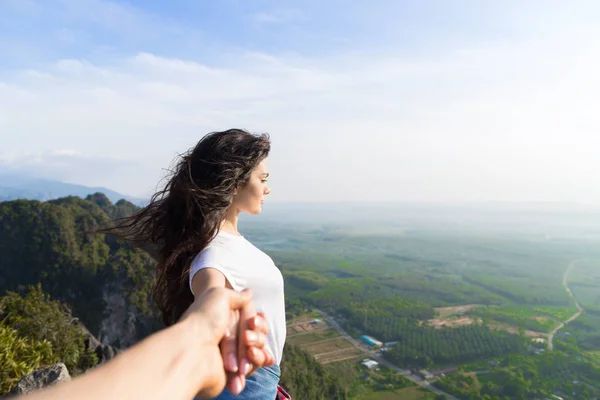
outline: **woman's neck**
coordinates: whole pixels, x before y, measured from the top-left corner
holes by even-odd
[[[230,210],[225,217],[220,226],[220,230],[234,235],[240,235],[238,231],[238,215],[239,213],[233,210]]]

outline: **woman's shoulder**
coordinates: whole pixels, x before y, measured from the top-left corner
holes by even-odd
[[[218,238],[215,238],[210,242],[206,245],[204,249],[200,251],[196,257],[196,259],[209,257],[212,258],[219,257],[219,258],[231,256],[233,252],[230,246],[226,243]]]

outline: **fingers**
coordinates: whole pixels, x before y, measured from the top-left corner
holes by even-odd
[[[227,376],[227,388],[232,394],[237,395],[241,393],[245,385],[245,376],[234,373],[228,373]]]
[[[256,313],[253,302],[248,302],[241,308],[239,322],[238,331],[240,336],[245,336],[248,330],[249,330],[248,325],[250,320],[255,316]],[[249,361],[247,353],[248,347],[244,341],[245,340],[238,340],[238,357],[239,363],[240,373],[245,376],[252,370],[252,366]]]
[[[262,350],[265,354],[265,361],[264,365],[269,366],[273,365],[275,362],[274,356],[266,349]]]
[[[254,365],[251,374],[258,368],[267,365],[274,365],[274,358],[269,351],[265,348],[268,331],[268,326],[263,312],[258,312],[256,316],[252,317],[248,322],[248,330],[240,337],[240,341],[248,347],[248,352],[247,354],[249,362]]]
[[[252,347],[248,349],[248,358],[252,365],[256,367],[260,367],[265,365],[265,360],[266,362],[267,357],[264,350],[258,349],[254,347]]]
[[[254,330],[246,330],[240,339],[243,345],[255,347],[262,349],[266,343],[266,335],[262,332]]]
[[[266,335],[268,332],[268,326],[266,322],[266,318],[263,312],[258,312],[254,317],[249,320],[248,325],[248,329],[252,330],[256,330],[260,331]]]
[[[267,349],[263,349],[263,350],[255,348],[250,348],[248,352],[248,356],[251,361],[253,368],[247,376],[251,376],[260,368],[266,366],[270,366],[274,364],[274,358]]]
[[[239,318],[239,311],[230,311],[229,324],[227,329],[228,333],[222,340],[220,344],[221,355],[222,357],[225,370],[233,373],[238,372],[239,366],[237,354],[238,342],[238,334],[237,325]]]

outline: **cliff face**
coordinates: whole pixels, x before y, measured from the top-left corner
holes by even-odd
[[[141,335],[136,328],[136,321],[141,317],[139,311],[134,305],[128,303],[122,294],[123,290],[121,282],[104,286],[102,293],[102,298],[105,304],[104,318],[101,320],[98,335],[99,339],[105,344],[112,344],[118,347],[128,347],[136,342]]]
[[[122,351],[119,348],[103,343],[93,335],[89,331],[83,324],[78,321],[74,323],[76,323],[83,334],[84,340],[85,349],[89,349],[95,353],[98,359],[98,364],[108,361],[112,359]]]
[[[70,197],[44,202],[21,200],[0,203],[0,248],[4,250],[0,263],[0,296],[8,291],[21,291],[28,285],[34,285],[41,281],[43,290],[55,298],[70,306],[72,311],[102,343],[123,347],[129,346],[161,326],[151,302],[151,292],[155,265],[154,260],[141,250],[134,250],[112,237],[93,233],[96,229],[105,226],[114,218],[129,215],[137,209],[133,204],[121,201],[114,205],[102,194],[96,194],[85,199]]]

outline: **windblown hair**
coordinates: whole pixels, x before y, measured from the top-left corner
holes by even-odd
[[[155,250],[154,256],[157,260],[156,278],[153,290],[153,297],[162,315],[163,322],[167,326],[174,324],[194,300],[188,284],[188,277],[191,261],[215,237],[232,201],[234,190],[247,184],[252,172],[270,152],[270,140],[267,134],[256,135],[240,129],[231,129],[221,132],[213,132],[202,138],[196,146],[181,156],[165,187],[154,195],[148,205],[135,215],[115,221],[114,225],[99,231],[117,236],[132,246]]]

